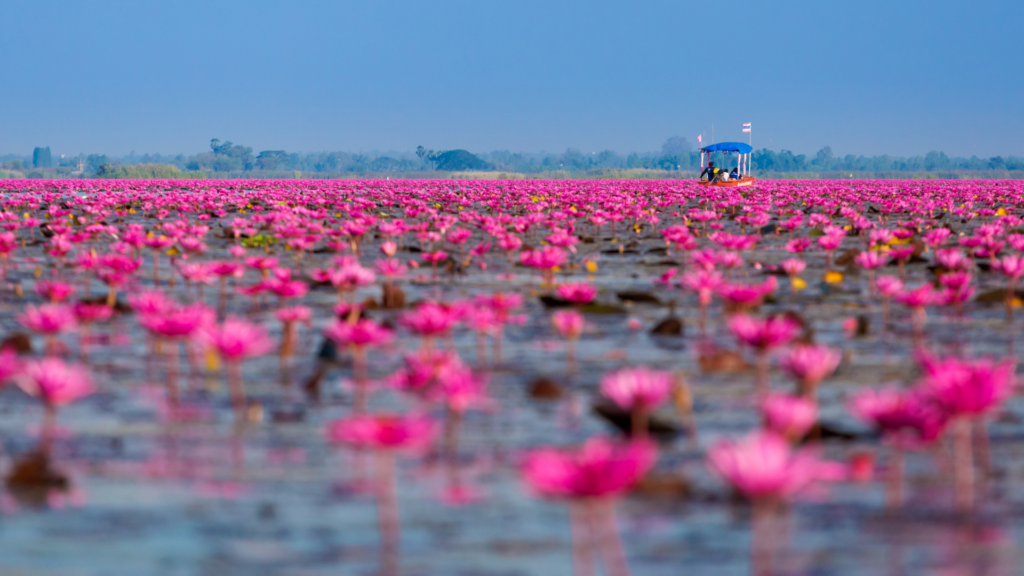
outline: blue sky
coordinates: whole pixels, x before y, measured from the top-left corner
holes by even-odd
[[[54,153],[198,152],[214,137],[263,149],[298,151],[448,149],[533,151],[656,151],[667,137],[715,133],[717,141],[741,139],[740,123],[753,122],[754,145],[812,154],[828,143],[836,153],[914,155],[937,149],[952,155],[1024,155],[1024,76],[1019,69],[1024,47],[1024,1],[873,1],[731,2],[501,1],[166,1],[84,2],[3,0],[0,4],[0,75],[0,153],[30,153],[33,147],[50,145]]]

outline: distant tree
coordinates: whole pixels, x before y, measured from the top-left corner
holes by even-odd
[[[256,162],[260,169],[267,170],[273,170],[277,168],[279,164],[283,164],[287,161],[288,155],[284,150],[267,150],[259,153],[257,157]]]
[[[36,147],[33,152],[33,166],[37,168],[49,168],[53,166],[52,154],[48,146],[44,148],[40,147]]]
[[[427,158],[436,164],[436,170],[447,171],[480,170],[490,169],[490,165],[466,150],[458,149],[441,152],[431,152],[427,154]]]
[[[421,144],[420,146],[418,146],[416,150],[416,154],[421,160],[431,152],[431,151],[426,150]]]
[[[111,160],[105,155],[91,154],[86,157],[85,161],[88,166],[94,171],[98,170],[101,165],[106,164],[110,164]]]
[[[621,157],[613,151],[609,150],[604,150],[597,154],[594,159],[594,163],[598,166],[604,168],[619,168],[622,163]]]
[[[667,139],[663,145],[661,151],[663,156],[678,156],[684,153],[688,153],[692,150],[692,146],[685,137],[678,136],[674,136]]]
[[[380,157],[369,164],[369,170],[373,172],[393,172],[398,171],[403,167],[403,163],[397,159],[389,157]]]
[[[942,152],[934,151],[930,151],[925,157],[923,162],[925,171],[945,170],[950,168],[950,164],[949,158]]]
[[[215,158],[209,163],[215,171],[237,171],[242,170],[246,171],[254,169],[255,164],[255,159],[253,155],[253,151],[251,147],[236,145],[229,141],[222,142],[218,139],[212,139],[210,145],[211,150]],[[200,164],[204,164],[203,160],[197,160]]]
[[[105,163],[96,168],[96,177],[108,179],[113,178],[123,177],[124,171],[121,169],[109,163]]]

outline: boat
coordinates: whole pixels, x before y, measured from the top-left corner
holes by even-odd
[[[730,153],[736,153],[736,167],[741,178],[733,179],[723,179],[713,182],[706,180],[700,180],[698,184],[704,186],[731,187],[749,187],[756,181],[756,177],[750,176],[750,158],[753,148],[748,144],[740,142],[722,142],[701,148],[701,173],[706,167],[708,162],[714,161],[715,153],[721,153],[723,160],[719,167],[728,173],[729,167],[725,161]]]

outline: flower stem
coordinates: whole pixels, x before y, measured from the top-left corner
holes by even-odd
[[[387,450],[379,450],[376,455],[376,479],[378,515],[378,519],[381,538],[381,574],[389,576],[394,576],[398,574],[398,567],[400,536],[400,526],[395,481],[395,455]]]
[[[953,425],[954,477],[955,506],[958,511],[965,512],[973,509],[974,499],[974,480],[973,453],[971,441],[971,422],[966,418],[960,418]]]
[[[905,462],[904,453],[900,447],[895,445],[890,448],[889,459],[886,476],[886,507],[890,509],[897,509],[902,507],[903,503],[903,489]]]
[[[245,417],[246,401],[242,378],[240,362],[236,361],[229,361],[225,363],[225,367],[228,377],[229,386],[232,399],[232,403],[236,413],[236,417],[240,419]]]

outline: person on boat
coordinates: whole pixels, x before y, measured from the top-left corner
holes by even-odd
[[[740,175],[738,171],[738,168],[734,167],[731,171],[729,176],[730,176],[731,181],[732,180],[740,179]]]
[[[708,180],[711,183],[717,182],[721,178],[722,170],[715,167],[713,161],[711,161],[701,174],[699,179],[704,179],[706,175]]]

